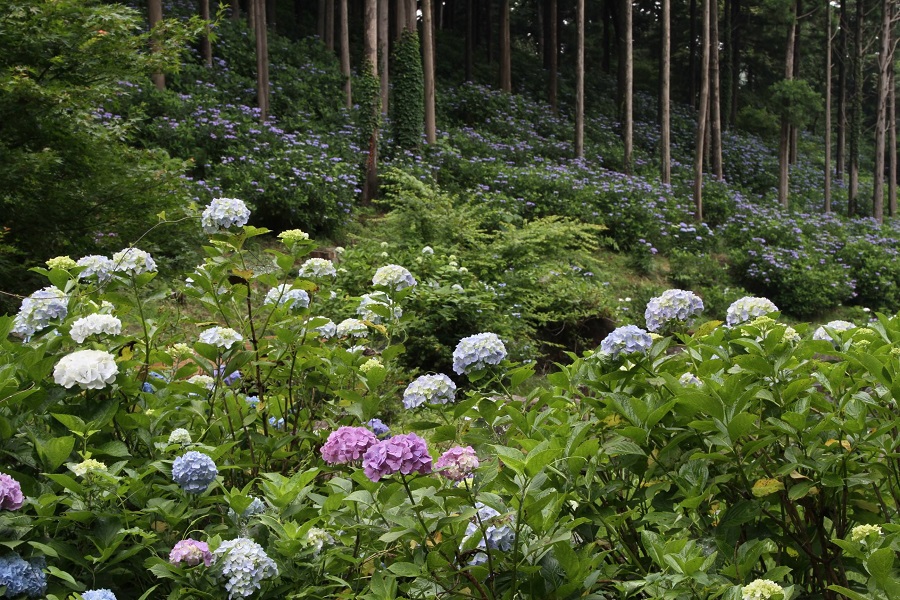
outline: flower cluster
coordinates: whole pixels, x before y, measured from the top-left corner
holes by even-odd
[[[376,443],[368,449],[363,457],[363,467],[366,477],[375,482],[386,476],[399,472],[405,475],[415,472],[426,474],[432,472],[432,458],[428,450],[425,440],[413,433],[397,435]]]
[[[310,301],[308,293],[301,289],[292,289],[290,284],[283,284],[269,290],[264,301],[264,305],[272,305],[281,306],[288,304],[289,310],[295,310],[299,308],[308,308]]]
[[[216,559],[221,562],[221,570],[223,577],[227,578],[225,585],[229,599],[249,597],[261,587],[262,580],[278,576],[277,564],[267,555],[262,547],[254,541],[247,538],[238,538],[225,541],[215,550]]]
[[[318,316],[314,319],[325,319],[324,323],[313,328],[312,331],[318,333],[321,338],[329,339],[337,334],[337,327],[333,321],[322,316]]]
[[[382,315],[372,310],[373,306],[383,307],[393,320],[399,319],[402,315],[402,309],[398,306],[391,306],[390,299],[382,292],[376,292],[371,294],[365,294],[361,297],[359,305],[356,312],[363,320],[378,324],[382,322]]]
[[[855,324],[847,321],[839,320],[835,320],[817,328],[813,334],[812,339],[817,340],[822,340],[830,342],[835,342],[826,329],[829,329],[835,332],[845,332],[856,328]]]
[[[359,338],[365,337],[368,333],[368,328],[365,322],[358,319],[348,318],[336,325],[336,334],[340,337],[346,337],[351,336]]]
[[[63,291],[54,286],[49,286],[35,292],[23,300],[19,311],[14,320],[13,332],[28,339],[41,329],[47,326],[50,320],[56,318],[63,318],[67,315],[68,307],[68,297]]]
[[[367,374],[373,370],[377,371],[384,368],[384,366],[381,361],[377,358],[374,357],[369,359],[364,363],[360,367],[360,371]]]
[[[326,442],[321,449],[322,458],[329,464],[343,464],[358,460],[364,456],[368,449],[378,442],[374,433],[368,429],[360,427],[343,426],[330,434]]]
[[[453,366],[454,372],[460,375],[483,369],[489,365],[497,365],[506,357],[507,353],[505,346],[498,336],[493,333],[485,332],[463,338],[457,345],[453,353]]]
[[[218,326],[214,326],[201,332],[199,336],[199,341],[211,345],[226,349],[229,349],[234,343],[243,341],[242,335],[232,328]]]
[[[12,477],[6,474],[0,473],[0,510],[17,510],[23,506],[24,498],[19,482]]]
[[[648,330],[652,332],[660,331],[674,322],[687,323],[703,311],[704,306],[701,298],[692,292],[678,289],[671,289],[664,292],[661,296],[653,298],[648,302],[645,312],[645,319]]]
[[[313,550],[314,555],[318,555],[322,550],[326,543],[333,543],[333,538],[324,529],[313,527],[308,530],[306,538],[306,545]]]
[[[372,282],[374,286],[385,287],[398,291],[408,287],[413,287],[418,284],[410,272],[402,266],[391,264],[379,268],[373,277]]]
[[[300,241],[305,241],[309,239],[309,235],[305,232],[299,229],[292,229],[290,230],[286,230],[278,234],[278,238],[283,240],[286,243],[294,243]]]
[[[455,400],[456,385],[446,374],[434,374],[420,376],[408,385],[403,394],[403,406],[408,409],[416,408],[426,402],[430,404],[448,404]]]
[[[439,472],[445,477],[454,481],[462,481],[471,475],[474,470],[478,468],[479,462],[474,450],[471,446],[463,447],[457,446],[450,449],[443,454],[435,464],[435,470]]]
[[[652,345],[652,338],[647,332],[634,325],[627,325],[614,329],[601,343],[600,348],[600,352],[612,359],[616,359],[619,355],[623,354],[646,353]]]
[[[45,261],[46,264],[49,269],[53,269],[68,270],[77,266],[77,264],[71,257],[63,255],[52,258]]]
[[[121,250],[113,254],[112,261],[114,271],[136,276],[146,273],[157,271],[157,266],[150,254],[142,250],[132,247]]]
[[[193,376],[188,379],[188,383],[204,387],[209,390],[212,390],[215,386],[215,379],[210,376],[202,374],[198,374]]]
[[[217,467],[212,459],[205,454],[197,451],[190,451],[175,459],[172,468],[172,478],[185,492],[196,494],[203,493],[215,479],[218,473]]]
[[[96,275],[100,283],[104,283],[110,279],[115,268],[115,263],[110,258],[100,255],[89,255],[76,260],[76,266],[83,268],[79,274],[79,279],[86,280]]]
[[[83,389],[103,389],[114,381],[118,373],[118,367],[112,354],[99,350],[81,350],[70,354],[62,358],[54,368],[53,376],[56,383],[66,388],[71,388],[77,384]]]
[[[479,531],[483,531],[483,535],[476,546],[482,549],[507,551],[511,550],[515,539],[515,533],[513,528],[499,519],[500,512],[478,501],[476,505],[476,520],[467,525],[465,539],[469,539],[475,536]],[[487,554],[479,552],[472,560],[471,564],[484,564],[487,560]]]
[[[85,339],[91,335],[99,335],[103,334],[112,335],[117,335],[121,333],[122,325],[121,321],[117,318],[109,314],[95,313],[79,319],[74,322],[70,330],[70,335],[76,343],[83,343]]]
[[[298,273],[299,277],[314,278],[336,277],[337,272],[331,260],[320,258],[310,258],[303,263],[300,268]]]
[[[378,437],[380,438],[387,435],[390,431],[389,427],[380,419],[374,418],[369,420],[366,424],[369,429]]]
[[[771,580],[761,579],[757,579],[752,582],[742,587],[741,592],[742,596],[742,600],[767,600],[777,595],[783,595],[784,589],[779,585]]]
[[[117,598],[111,590],[107,589],[99,589],[97,590],[89,590],[82,593],[82,600],[117,600]]]
[[[76,476],[84,478],[99,472],[105,473],[107,469],[106,465],[101,462],[94,459],[86,459],[80,463],[70,466],[70,469]]]
[[[43,597],[47,587],[46,577],[43,571],[45,564],[44,558],[34,558],[26,561],[16,554],[8,554],[0,558],[0,586],[6,586],[5,596],[14,598],[23,595],[32,598]]]
[[[726,322],[730,327],[751,320],[752,318],[764,316],[770,313],[779,311],[774,303],[765,298],[753,297],[744,297],[737,300],[728,307],[726,314]]]
[[[865,524],[854,527],[851,531],[850,537],[853,542],[861,542],[867,539],[870,535],[875,534],[879,536],[883,533],[882,529],[879,525]]]
[[[689,387],[702,387],[702,381],[696,376],[690,372],[686,372],[680,376],[679,381],[682,386]]]
[[[168,444],[175,444],[188,445],[192,443],[191,433],[187,429],[181,428],[177,428],[170,433],[168,440]]]
[[[227,229],[233,226],[242,227],[248,222],[250,215],[250,211],[242,200],[231,198],[215,198],[204,210],[201,217],[201,223],[203,228],[206,233],[214,233],[222,229]]]

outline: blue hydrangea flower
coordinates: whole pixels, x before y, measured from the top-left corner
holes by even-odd
[[[618,328],[611,332],[601,343],[600,348],[600,352],[608,356],[612,359],[616,358],[621,354],[646,353],[652,345],[652,338],[647,332],[634,325],[628,325]]]
[[[222,229],[227,229],[233,226],[242,227],[247,223],[250,216],[250,211],[242,200],[233,198],[215,198],[204,210],[201,217],[201,223],[203,228],[206,233],[214,233]]]
[[[155,393],[155,388],[148,382],[144,382],[142,385],[142,391],[146,393]]]
[[[227,580],[225,584],[229,599],[249,597],[261,587],[261,580],[278,576],[278,569],[276,563],[268,557],[263,548],[255,542],[247,538],[238,538],[225,541],[214,551],[220,566],[222,575]]]
[[[381,420],[377,418],[373,418],[367,422],[367,426],[376,436],[380,438],[387,435],[390,431],[389,427]]]
[[[259,397],[256,395],[252,396],[247,396],[245,400],[249,408],[256,410],[259,403]]]
[[[90,590],[82,593],[83,600],[117,600],[116,596],[111,590],[107,589],[100,589],[96,590]]]
[[[22,595],[32,598],[41,597],[45,595],[47,584],[43,569],[46,565],[45,560],[41,557],[26,560],[15,554],[8,554],[0,558],[0,586],[6,586],[6,596],[15,597]]]
[[[743,297],[731,304],[727,310],[726,317],[726,321],[727,325],[732,326],[751,320],[753,318],[760,317],[779,310],[776,305],[766,298],[754,297]]]
[[[103,283],[111,279],[115,264],[110,258],[100,255],[89,255],[79,259],[75,264],[79,267],[84,267],[78,276],[80,280],[87,280],[93,276],[97,276],[99,283]]]
[[[403,395],[403,406],[408,409],[416,408],[426,402],[430,404],[446,404],[455,401],[456,384],[445,374],[421,375],[408,385]]]
[[[478,542],[477,547],[482,549],[495,550],[506,552],[512,549],[515,538],[515,532],[512,526],[501,519],[498,511],[482,503],[476,503],[477,517],[467,525],[464,541],[473,537],[478,534],[484,529],[482,538]],[[483,564],[487,559],[486,553],[478,553],[469,563],[474,565]]]
[[[262,500],[256,497],[253,497],[251,503],[241,514],[241,519],[246,520],[253,516],[264,513],[267,507]],[[231,519],[237,522],[237,515],[234,510],[229,509],[228,514]]]
[[[283,430],[285,426],[285,419],[282,417],[277,419],[273,416],[268,419],[269,425],[277,430]]]
[[[455,373],[464,374],[483,369],[489,365],[497,365],[506,357],[507,353],[505,346],[498,336],[493,333],[485,332],[466,337],[460,340],[453,353],[453,368]]]
[[[332,320],[322,316],[318,316],[310,320],[314,320],[325,319],[325,322],[321,325],[312,328],[312,331],[317,333],[317,337],[328,339],[334,337],[337,333],[337,326]]]
[[[377,270],[373,278],[372,282],[374,286],[385,287],[398,291],[408,287],[413,287],[418,284],[410,272],[402,266],[392,264],[381,267]]]
[[[671,289],[664,292],[661,296],[653,298],[649,301],[645,311],[645,319],[648,331],[656,332],[675,322],[688,323],[703,311],[704,306],[701,298],[692,292],[678,289]]]
[[[19,311],[15,318],[12,331],[28,340],[39,330],[45,328],[49,323],[51,319],[63,318],[67,315],[68,303],[68,296],[61,290],[54,286],[49,286],[35,292],[23,300]]]
[[[186,492],[194,494],[203,493],[215,479],[218,473],[217,468],[213,460],[207,455],[197,451],[190,451],[175,459],[172,469],[173,480]]]
[[[308,293],[301,289],[292,289],[290,284],[282,284],[269,290],[264,301],[264,305],[275,305],[280,307],[286,304],[290,310],[295,310],[301,308],[308,308],[310,301]]]
[[[146,273],[157,271],[157,265],[151,255],[145,251],[133,247],[129,247],[113,254],[112,258],[113,270],[128,275],[137,276]]]

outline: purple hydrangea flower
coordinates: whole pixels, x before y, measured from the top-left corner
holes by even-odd
[[[17,510],[23,506],[24,498],[19,482],[10,476],[0,472],[0,510]]]
[[[367,427],[369,427],[376,436],[380,438],[388,434],[390,431],[389,427],[381,420],[377,418],[374,418],[367,422]]]
[[[343,426],[330,434],[326,442],[321,449],[322,458],[329,464],[343,464],[358,460],[363,457],[369,448],[378,443],[376,436],[372,431],[363,427],[355,427]]]
[[[215,479],[218,473],[217,468],[213,460],[205,454],[197,451],[190,451],[175,459],[172,470],[173,480],[186,492],[196,494],[203,493]]]
[[[454,481],[461,481],[467,478],[480,465],[474,450],[471,446],[462,447],[456,446],[445,452],[438,460],[435,464],[435,470],[439,472],[445,477]]]
[[[363,458],[363,467],[366,476],[373,481],[377,482],[383,477],[399,472],[405,475],[414,472],[425,474],[432,472],[432,458],[428,450],[425,440],[413,433],[397,435],[379,442],[368,449]]]
[[[210,566],[213,557],[209,550],[207,543],[194,540],[189,538],[178,542],[172,549],[169,556],[169,562],[173,564],[177,565],[183,562],[190,566],[195,566],[203,562],[206,567]]]

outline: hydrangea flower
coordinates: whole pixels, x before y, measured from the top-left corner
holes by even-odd
[[[841,320],[834,320],[823,326],[818,327],[813,334],[812,339],[817,340],[822,340],[830,342],[834,342],[835,341],[826,330],[826,328],[830,329],[836,332],[845,332],[856,328],[857,326],[853,323]]]
[[[243,337],[234,329],[225,327],[215,326],[201,332],[199,336],[199,341],[211,345],[226,349],[229,349],[234,343],[243,341]]]
[[[35,292],[23,300],[19,311],[14,320],[12,332],[22,336],[27,340],[39,330],[47,326],[51,319],[63,318],[67,315],[68,305],[68,297],[63,291],[54,286],[49,286]]]
[[[696,376],[690,372],[686,372],[680,376],[679,381],[682,386],[689,387],[702,387],[702,381]]]
[[[621,354],[646,353],[652,345],[652,338],[647,332],[634,325],[627,325],[615,329],[601,342],[600,349],[601,353],[615,359]]]
[[[9,510],[11,511],[20,509],[24,503],[24,497],[19,482],[12,477],[4,473],[0,473],[0,510]]]
[[[322,258],[310,258],[303,263],[300,268],[298,273],[299,277],[310,278],[320,278],[331,277],[333,278],[337,276],[337,272],[332,261]]]
[[[115,268],[115,262],[106,256],[98,255],[89,255],[76,260],[76,266],[83,268],[78,276],[80,280],[86,280],[92,277],[96,276],[101,284],[110,279]]]
[[[446,451],[438,460],[435,464],[435,470],[445,477],[453,481],[462,481],[471,475],[476,468],[480,465],[474,449],[470,446],[463,447],[457,446]]]
[[[463,338],[457,345],[453,353],[453,371],[460,375],[483,369],[489,365],[497,365],[506,357],[507,353],[505,346],[498,336],[493,333],[485,332]]]
[[[392,436],[373,445],[366,451],[363,457],[363,467],[366,477],[375,482],[386,476],[399,472],[406,475],[416,471],[424,475],[432,472],[432,458],[428,450],[425,440],[413,433]]]
[[[214,233],[222,229],[227,229],[233,226],[242,227],[248,222],[250,215],[250,211],[242,200],[233,198],[215,198],[204,210],[201,217],[201,223],[203,228],[206,233]]]
[[[346,337],[350,336],[360,338],[368,336],[368,327],[364,322],[358,319],[348,318],[341,322],[336,327],[336,334],[340,337]]]
[[[48,268],[51,269],[67,270],[76,267],[77,263],[69,256],[58,256],[45,261]]]
[[[175,444],[188,445],[192,443],[191,433],[187,429],[181,428],[177,428],[170,433],[168,440],[168,444]]]
[[[185,492],[195,494],[203,493],[215,479],[218,473],[217,467],[212,459],[205,454],[197,451],[190,451],[175,459],[172,468],[172,478]]]
[[[308,293],[301,289],[292,289],[290,284],[283,284],[269,290],[264,301],[263,305],[275,305],[279,307],[288,304],[289,310],[295,310],[299,308],[308,308],[310,301]]]
[[[368,373],[373,370],[383,369],[384,367],[380,360],[374,357],[368,360],[360,366],[360,371],[363,373]]]
[[[389,427],[380,419],[376,418],[373,418],[366,423],[367,427],[378,437],[380,438],[388,434],[390,431]]]
[[[876,534],[879,536],[883,534],[882,528],[879,525],[865,524],[854,527],[851,531],[851,540],[855,542],[861,542],[867,539],[872,534]]]
[[[321,325],[315,327],[311,330],[318,334],[318,337],[329,339],[333,337],[337,334],[337,327],[333,321],[322,316],[318,316],[313,319],[326,319],[326,321]]]
[[[361,297],[359,306],[356,311],[362,320],[377,324],[382,323],[383,316],[371,310],[373,306],[381,306],[385,308],[394,320],[399,319],[402,315],[402,309],[398,306],[392,306],[389,298],[382,292],[377,292],[370,294],[365,294]]]
[[[247,396],[245,401],[249,408],[256,410],[259,403],[259,395],[254,395],[252,396]]]
[[[63,357],[56,365],[53,374],[56,383],[66,388],[71,388],[77,384],[83,389],[102,389],[113,382],[116,378],[118,371],[114,356],[107,352],[99,350],[80,350]]]
[[[342,426],[330,434],[326,442],[321,449],[322,456],[326,463],[333,464],[344,464],[361,459],[370,447],[379,442],[372,431],[363,427]]]
[[[309,235],[301,230],[299,229],[291,229],[279,233],[277,237],[282,240],[286,243],[292,243],[300,241],[305,241],[309,239]]]
[[[23,595],[32,598],[43,597],[46,591],[46,576],[43,571],[46,563],[43,557],[34,558],[26,560],[15,554],[11,553],[0,558],[0,586],[6,586],[5,596],[13,598]]]
[[[313,555],[318,555],[321,551],[326,543],[333,543],[334,539],[324,530],[320,528],[312,527],[307,532],[306,541],[306,545],[313,550]]]
[[[385,287],[398,291],[408,287],[413,287],[418,284],[410,272],[402,266],[392,264],[378,268],[371,282],[374,286]]]
[[[262,547],[254,541],[247,538],[238,538],[225,541],[214,551],[217,561],[221,566],[222,577],[228,578],[225,584],[229,599],[249,597],[261,587],[262,580],[278,576],[277,564],[267,555]]]
[[[73,323],[69,334],[76,343],[83,343],[85,339],[91,335],[99,335],[103,334],[112,335],[117,335],[121,333],[122,323],[120,319],[108,314],[97,313],[80,318]]]
[[[107,589],[99,589],[97,590],[89,590],[82,593],[82,600],[117,600],[116,596],[111,590]]]
[[[410,409],[416,408],[426,402],[430,404],[445,404],[452,403],[455,399],[456,385],[449,377],[444,374],[422,375],[408,385],[403,394],[403,404],[405,408]]]
[[[112,260],[114,271],[136,276],[146,273],[157,271],[157,266],[150,254],[137,248],[130,247],[113,254]]]
[[[272,415],[268,420],[269,425],[277,430],[283,430],[285,426],[285,419],[282,417],[277,419]]]
[[[203,562],[206,567],[211,565],[213,557],[209,550],[207,543],[188,538],[177,542],[170,552],[169,558],[169,562],[176,565],[184,563],[190,566],[195,566]]]
[[[764,316],[770,313],[779,311],[774,303],[765,298],[753,297],[743,297],[732,303],[727,310],[726,315],[726,323],[730,326],[734,326],[752,319],[752,318]]]
[[[434,254],[434,250],[429,246],[424,246],[420,252],[424,255],[432,255]]]
[[[704,306],[701,298],[692,292],[678,289],[671,289],[664,292],[661,296],[653,298],[648,302],[645,312],[645,319],[648,331],[656,332],[675,322],[687,323],[703,311]]]
[[[188,379],[188,383],[204,387],[209,390],[212,390],[215,386],[215,379],[207,375],[202,374],[198,374],[193,376]]]
[[[473,537],[483,531],[483,535],[477,545],[479,549],[498,550],[506,552],[512,549],[515,538],[515,533],[513,527],[499,519],[500,513],[496,510],[478,501],[475,506],[477,513],[476,519],[467,525],[464,541]],[[483,564],[487,561],[487,554],[480,552],[469,562],[474,565]]]
[[[237,514],[233,509],[229,508],[228,515],[231,520],[239,524],[243,520],[245,521],[253,516],[264,513],[268,507],[266,505],[260,498],[252,497],[251,503],[243,510],[239,519]]]
[[[75,465],[70,465],[69,468],[76,476],[84,478],[92,475],[95,473],[100,472],[104,473],[107,472],[107,466],[103,463],[94,459],[87,459]]]
[[[742,596],[742,600],[767,600],[779,594],[783,595],[784,591],[782,587],[773,581],[764,579],[757,579],[747,585],[742,587],[741,592]]]

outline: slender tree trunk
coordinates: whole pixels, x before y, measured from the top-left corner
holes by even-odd
[[[351,82],[350,49],[349,44],[349,25],[348,0],[340,0],[340,13],[339,17],[340,23],[340,57],[341,71],[344,78],[343,90],[345,97],[345,105],[347,109],[351,109],[353,105]]]
[[[706,136],[706,121],[708,113],[709,89],[710,35],[710,2],[716,0],[702,0],[701,17],[702,38],[700,67],[701,81],[699,99],[699,109],[697,113],[697,131],[694,162],[694,175],[693,192],[695,207],[695,220],[701,223],[703,219],[703,204],[702,200],[704,148]]]
[[[380,86],[381,108],[382,115],[388,115],[389,97],[389,44],[390,40],[389,33],[390,12],[389,8],[389,0],[378,0],[378,44],[379,64]]]
[[[880,46],[878,64],[879,68],[878,85],[877,114],[875,132],[875,164],[873,176],[873,216],[879,223],[883,223],[884,213],[884,189],[885,167],[885,140],[887,128],[889,99],[891,78],[890,72],[893,68],[893,49],[892,30],[893,4],[892,0],[882,0],[882,25],[880,35]]]
[[[474,31],[473,4],[474,0],[466,0],[466,26],[465,49],[465,80],[470,83],[473,79],[474,40]]]
[[[163,19],[162,0],[148,0],[148,15],[149,25],[151,29]],[[151,79],[155,87],[160,90],[164,90],[166,87],[165,75],[159,71],[151,75]],[[156,43],[152,41],[152,50],[156,52],[157,48]]]
[[[417,0],[406,0],[407,6],[407,10],[406,14],[407,20],[407,28],[411,31],[417,31]]]
[[[720,64],[720,89],[721,96],[720,100],[723,129],[728,129],[730,125],[732,81],[734,74],[732,68],[732,54],[733,50],[732,43],[732,4],[732,0],[724,0],[722,31],[722,43],[723,51]]]
[[[212,49],[210,37],[210,28],[209,24],[210,16],[210,5],[209,0],[200,0],[200,18],[207,22],[207,23],[204,27],[204,33],[201,38],[201,56],[207,67],[212,67]]]
[[[422,0],[423,34],[422,32],[423,46],[424,113],[426,143],[433,145],[436,141],[435,87],[435,59],[432,16],[432,0]]]
[[[253,16],[255,40],[257,71],[257,100],[260,111],[260,118],[263,123],[268,119],[269,113],[269,68],[267,34],[265,0],[251,0],[251,12]]]
[[[325,42],[325,29],[326,25],[325,12],[325,0],[318,0],[317,23],[317,34],[320,41]]]
[[[501,0],[500,11],[500,86],[503,91],[508,92],[512,92],[511,73],[511,50],[510,27],[510,0]]]
[[[576,7],[577,53],[576,60],[576,96],[575,119],[575,158],[584,158],[584,113],[585,41],[585,0],[577,0]]]
[[[365,0],[364,4],[363,37],[363,69],[368,69],[373,80],[378,81],[378,60],[377,51],[378,37],[377,0]],[[378,137],[379,131],[377,123],[379,111],[376,103],[372,103],[375,114],[371,116],[375,125],[372,129],[369,142],[369,151],[366,164],[366,176],[362,202],[367,203],[377,196]]]
[[[542,57],[542,64],[543,68],[547,68],[546,41],[547,37],[545,8],[546,4],[543,0],[536,0],[536,8],[535,12],[536,18],[536,22],[535,26],[538,55]]]
[[[741,63],[740,58],[741,54],[742,28],[742,21],[741,0],[732,0],[731,7],[731,56],[730,54],[732,77],[731,76],[730,111],[729,121],[732,126],[736,124],[738,112],[741,74]]]
[[[625,78],[624,101],[625,110],[623,124],[624,160],[625,174],[632,174],[633,152],[633,43],[632,0],[623,0],[624,9],[625,63]]]
[[[557,0],[549,0],[549,25],[548,30],[549,36],[548,41],[549,71],[548,100],[552,111],[556,114],[558,110],[558,68],[559,46],[558,33],[559,29],[558,22],[558,5]]]
[[[787,209],[789,200],[788,196],[789,186],[789,167],[791,132],[790,122],[785,114],[781,116],[781,131],[779,149],[779,168],[778,199],[781,206]],[[797,0],[793,0],[791,6],[791,18],[788,29],[788,37],[786,46],[785,69],[785,80],[791,81],[793,77],[794,59],[793,61],[795,47],[794,40],[797,30]]]
[[[825,0],[823,9],[824,21],[823,25],[825,34],[825,96],[824,157],[825,161],[824,170],[824,209],[826,213],[831,213],[831,189],[832,181],[831,164],[832,106],[832,35],[831,12],[831,0]]]
[[[719,45],[718,22],[718,0],[713,0],[710,4],[710,116],[711,165],[714,175],[721,182],[724,178],[723,168],[722,141],[721,103],[719,72]]]
[[[404,30],[406,30],[408,21],[407,16],[406,0],[394,0],[394,18],[396,25],[395,36],[395,40],[399,40]]]
[[[864,76],[863,72],[864,52],[864,8],[862,0],[856,0],[856,19],[854,37],[853,84],[853,96],[850,108],[849,147],[849,180],[848,203],[848,216],[856,215],[859,190],[859,159],[863,112],[863,106]]]
[[[697,49],[697,43],[696,39],[697,33],[696,29],[697,13],[697,0],[690,0],[689,17],[689,63],[688,67],[689,87],[689,93],[688,102],[692,107],[696,107],[697,93],[697,81],[696,77],[697,67],[696,63]]]
[[[838,59],[838,98],[837,117],[838,121],[837,134],[837,142],[835,162],[836,180],[843,180],[845,169],[845,161],[847,121],[847,91],[848,87],[847,66],[848,37],[847,32],[849,24],[847,14],[847,0],[840,0]]]
[[[240,4],[240,0],[229,0],[230,12],[230,18],[233,22],[239,20],[241,15]]]
[[[802,0],[796,0],[797,4],[795,23],[796,31],[794,37],[793,68],[793,78],[798,79],[800,75],[800,63],[801,35],[803,8]],[[790,128],[790,136],[789,165],[795,165],[798,159],[798,149],[799,127],[792,124]]]
[[[334,7],[335,0],[325,0],[326,4],[325,11],[325,40],[326,48],[330,51],[334,51],[335,47],[335,5]]]
[[[898,208],[897,171],[898,166],[897,147],[896,95],[896,80],[895,70],[892,65],[890,72],[889,113],[889,185],[889,217],[896,217]]]
[[[660,118],[661,181],[665,184],[671,184],[670,104],[671,40],[671,0],[662,0],[662,14],[661,18],[662,38],[660,77],[661,81],[660,92]]]

